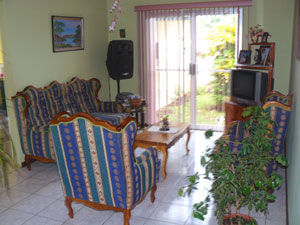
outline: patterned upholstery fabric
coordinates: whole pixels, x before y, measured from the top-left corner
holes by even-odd
[[[116,113],[100,112],[101,113],[97,112],[95,113],[91,113],[89,114],[96,118],[98,118],[96,119],[107,121],[113,125],[116,126],[120,125],[123,120],[130,115],[127,113]]]
[[[272,143],[272,154],[283,154],[284,144],[285,137],[291,111],[291,106],[283,104],[279,102],[273,101],[269,101],[262,106],[266,112],[270,113],[271,118],[276,122],[276,127],[274,127],[275,134],[276,138]],[[235,152],[240,150],[241,146],[239,143],[246,135],[243,129],[244,122],[240,121],[235,121],[230,124],[224,134],[225,134],[224,138],[226,138],[229,142],[229,149]],[[275,162],[272,162],[268,167],[268,172],[277,171],[279,165]]]
[[[85,80],[77,78],[73,78],[70,82],[63,84],[53,81],[48,87],[42,88],[36,88],[32,86],[29,86],[12,98],[13,99],[22,150],[25,155],[35,156],[55,160],[54,149],[51,134],[49,131],[49,121],[54,118],[55,115],[62,111],[66,111],[73,115],[74,114],[80,112],[92,113],[99,112],[122,112],[122,107],[113,102],[105,103],[107,111],[103,110],[103,104],[99,101],[97,96],[101,86],[100,81],[96,79]],[[109,105],[113,105],[115,107],[109,107]],[[118,121],[120,121],[119,115],[118,117]]]
[[[122,130],[116,131],[92,121],[87,117],[79,116],[75,116],[66,121],[51,122],[50,126],[52,131],[59,174],[65,196],[125,209],[130,209],[138,203],[156,183],[159,177],[159,168],[160,164],[158,159],[156,150],[149,148],[144,151],[135,161],[132,148],[136,132],[136,122],[132,119],[126,124]]]
[[[265,98],[265,103],[270,101],[274,101],[282,103],[288,105],[292,105],[292,94],[285,95],[281,93],[276,91],[271,91],[273,92],[268,93]]]

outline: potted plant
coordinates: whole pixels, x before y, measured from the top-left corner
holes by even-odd
[[[243,116],[249,118],[244,125],[244,130],[248,135],[235,143],[239,146],[238,151],[232,151],[229,145],[233,143],[228,137],[224,136],[217,140],[214,147],[207,150],[207,153],[201,159],[201,163],[205,168],[204,178],[212,181],[212,185],[205,200],[194,205],[193,216],[203,221],[209,205],[211,197],[216,204],[215,214],[219,224],[237,225],[252,224],[257,224],[255,220],[249,217],[252,210],[260,211],[266,213],[268,212],[268,203],[273,201],[277,198],[272,193],[276,188],[280,188],[282,181],[282,176],[274,172],[268,174],[266,168],[273,159],[283,166],[288,166],[288,160],[282,155],[271,155],[271,141],[275,139],[272,127],[277,126],[271,118],[261,107],[249,107],[243,112]],[[190,184],[180,189],[178,194],[181,196],[188,194],[197,189],[196,186],[200,178],[199,172],[189,177]],[[241,215],[241,208],[247,208],[249,212],[247,216]],[[212,137],[212,131],[206,131],[206,138]]]

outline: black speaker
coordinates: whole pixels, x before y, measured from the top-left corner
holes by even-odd
[[[114,40],[109,43],[109,44],[106,63],[107,69],[109,74],[112,79],[117,80],[128,79],[132,78],[133,74],[133,42],[130,40]]]

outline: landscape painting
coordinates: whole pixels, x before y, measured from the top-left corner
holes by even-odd
[[[56,16],[52,16],[52,30],[53,48],[53,52],[73,51],[74,50],[82,50],[84,49],[83,40],[83,18],[81,17],[70,17]]]

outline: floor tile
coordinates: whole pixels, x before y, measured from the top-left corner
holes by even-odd
[[[187,225],[216,225],[218,224],[217,221],[216,217],[214,215],[214,211],[212,210],[208,210],[208,214],[205,216],[205,220],[204,221],[198,220],[200,219],[194,218],[191,214],[189,217],[186,223],[184,224]]]
[[[29,196],[31,194],[27,193],[18,191],[11,190],[7,190],[9,191],[2,192],[0,195],[0,206],[7,207],[7,208],[12,206],[22,200]]]
[[[36,216],[34,216],[32,217],[23,224],[21,225],[62,225],[62,222],[54,220],[44,217]]]
[[[145,198],[145,199],[132,210],[131,213],[134,216],[136,216],[144,218],[149,218],[154,211],[158,206],[159,205],[159,201],[156,201],[156,199],[154,203],[153,203],[148,199]]]
[[[69,219],[68,213],[68,209],[66,207],[64,203],[64,201],[58,200],[55,201],[55,202],[50,205],[45,209],[39,213],[38,212],[38,216],[45,217],[55,220],[61,221],[63,222]],[[75,216],[76,214],[76,212],[83,206],[80,204],[72,203],[72,206],[73,210]]]
[[[102,224],[106,222],[113,214],[113,211],[109,210],[95,210],[85,206],[83,206],[80,210],[75,213],[74,214],[74,218],[70,219],[70,217],[66,222],[67,224],[78,225],[85,225],[98,224]]]
[[[57,168],[55,167],[53,168],[48,168],[45,170],[36,174],[34,177],[34,178],[44,180],[48,180],[49,182],[51,181],[55,181],[59,180],[58,175]]]
[[[108,220],[108,221],[103,224],[105,225],[122,225],[124,221],[123,213],[114,213]],[[130,221],[130,225],[141,225],[145,224],[146,220],[147,219],[139,217],[133,216],[131,216]]]
[[[147,220],[147,222],[143,225],[173,225],[178,223],[173,223],[163,222],[155,220]]]
[[[1,213],[0,214],[0,225],[20,225],[24,223],[24,221],[28,220],[29,218],[33,217],[33,215],[28,213],[23,212],[18,210],[11,209],[7,209],[9,210],[4,211]]]
[[[11,190],[22,191],[28,193],[35,193],[46,186],[46,185],[50,183],[51,182],[45,179],[38,179],[33,177],[29,177],[31,178],[26,179],[20,183],[11,187]]]
[[[53,181],[43,188],[36,192],[37,194],[51,198],[60,199],[63,195],[62,187],[60,181]]]
[[[183,205],[192,206],[196,203],[201,202],[199,201],[204,201],[207,196],[207,192],[199,191],[194,191],[190,196],[180,197],[178,195],[178,189],[180,188],[169,188],[169,190],[168,192],[161,201],[162,202],[171,204],[176,203],[174,204],[179,204]]]
[[[156,209],[154,211],[150,217],[150,219],[153,219],[165,222],[180,224],[184,224],[192,212],[192,207],[185,206],[181,205],[174,204],[160,203]]]
[[[40,212],[47,207],[52,203],[56,200],[55,199],[42,196],[34,194],[24,199],[13,206],[11,207],[14,209],[33,214],[36,214]]]

